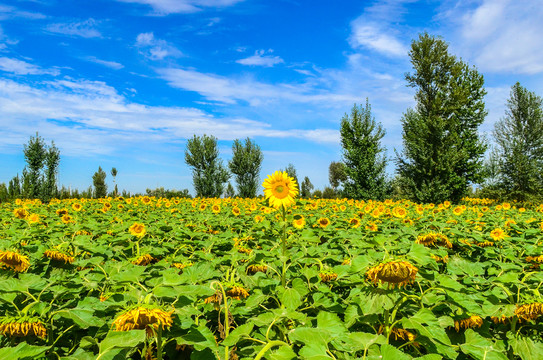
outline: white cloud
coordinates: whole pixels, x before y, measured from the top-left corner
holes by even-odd
[[[259,50],[255,51],[255,54],[249,57],[235,61],[238,63],[245,65],[257,66],[272,67],[277,64],[284,63],[283,59],[278,56],[266,55],[266,53],[274,53],[271,49],[267,51],[263,50]]]
[[[84,60],[108,67],[112,69],[117,70],[124,68],[124,65],[121,64],[117,62],[99,59],[93,56],[89,56],[84,58]]]
[[[352,25],[352,33],[350,39],[351,46],[354,48],[369,48],[370,50],[374,50],[388,56],[406,56],[408,51],[407,47],[403,44],[391,34],[387,32],[387,28],[383,29],[381,25],[366,22],[366,18],[364,17],[354,21]]]
[[[164,40],[155,38],[153,33],[151,32],[149,33],[141,33],[137,36],[136,41],[136,46],[140,48],[145,50],[144,53],[147,57],[153,60],[161,60],[167,57],[177,57],[182,56],[182,53],[175,47]]]
[[[47,74],[56,76],[60,73],[57,69],[43,69],[38,66],[29,63],[24,61],[11,58],[4,57],[0,57],[0,70],[5,72],[9,72],[18,75],[42,75]]]
[[[514,1],[508,0],[483,0],[480,5],[466,13],[460,13],[460,9],[448,12],[448,16],[452,23],[460,25],[459,42],[466,52],[470,53],[477,66],[484,71],[497,72],[506,72],[526,74],[534,74],[543,72],[543,21],[543,8],[539,0]]]
[[[12,19],[17,18],[21,18],[33,20],[34,19],[43,19],[47,17],[41,13],[22,11],[15,7],[6,5],[0,4],[0,20]]]
[[[241,117],[219,118],[194,108],[148,106],[130,101],[104,82],[68,79],[23,84],[12,80],[0,79],[0,105],[3,115],[0,119],[0,133],[7,136],[0,136],[0,148],[6,149],[24,143],[38,128],[44,137],[54,139],[65,155],[77,155],[107,154],[120,150],[128,144],[140,144],[143,138],[146,144],[176,142],[196,134],[212,134],[222,140],[232,140],[237,138],[256,137],[300,138],[313,142],[329,143],[337,140],[336,131],[327,129],[277,129],[269,124]]]
[[[155,12],[150,15],[167,15],[173,13],[192,13],[201,11],[207,8],[221,8],[231,6],[243,1],[245,0],[116,0],[127,3],[135,3],[148,5],[152,7]]]
[[[53,33],[86,38],[94,38],[102,36],[100,32],[96,29],[97,22],[91,18],[85,21],[66,23],[59,23],[51,24],[46,27],[46,31]]]
[[[222,102],[230,104],[234,104],[238,101],[245,101],[255,106],[280,100],[285,100],[290,102],[305,103],[311,102],[322,103],[352,103],[357,98],[350,94],[334,93],[324,90],[318,90],[307,84],[270,84],[259,82],[250,78],[230,78],[214,74],[207,74],[191,70],[187,70],[176,68],[167,68],[163,69],[159,69],[158,73],[173,87],[196,92],[210,100]]]

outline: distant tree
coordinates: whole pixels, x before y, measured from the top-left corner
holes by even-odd
[[[54,141],[48,148],[46,153],[45,162],[45,173],[44,180],[42,186],[42,200],[48,201],[52,198],[57,197],[58,195],[57,181],[58,167],[60,163],[60,152],[58,148],[54,145]]]
[[[297,172],[295,166],[291,163],[289,163],[287,167],[284,170],[287,174],[295,180],[297,185],[298,194],[300,194],[300,183],[298,180]]]
[[[212,136],[208,136],[204,134],[203,136],[195,136],[187,141],[187,148],[185,152],[185,162],[192,168],[193,182],[197,197],[220,197],[224,191],[224,187],[229,178],[229,174],[226,168],[223,166],[222,161],[219,157],[219,152],[216,138]]]
[[[348,179],[345,163],[332,161],[329,166],[329,179],[331,187],[337,192],[338,187]]]
[[[8,189],[5,183],[0,183],[0,202],[5,202],[9,200],[10,198],[8,191]]]
[[[306,176],[303,181],[301,185],[301,190],[300,197],[303,198],[310,198],[311,196],[311,192],[314,188],[314,187],[309,178]]]
[[[257,190],[259,187],[259,175],[263,158],[263,154],[259,146],[257,145],[248,138],[247,137],[244,144],[237,139],[234,142],[232,148],[233,156],[228,165],[231,173],[235,175],[239,196],[245,198],[252,198],[256,197]]]
[[[416,108],[407,110],[402,119],[403,133],[403,153],[397,156],[398,172],[405,181],[405,188],[409,197],[416,202],[442,202],[446,200],[457,202],[467,193],[470,183],[479,183],[483,179],[482,162],[487,146],[479,136],[478,129],[486,115],[484,99],[485,92],[483,76],[467,64],[448,53],[448,45],[442,40],[426,33],[420,35],[418,40],[413,41],[409,55],[415,72],[406,74],[408,86],[416,88],[415,98],[417,102]]]
[[[231,198],[235,197],[235,190],[233,186],[232,186],[230,182],[229,182],[224,193],[224,197],[227,198]]]
[[[169,198],[167,199],[176,198],[191,198],[191,196],[188,189],[184,189],[180,191],[179,190],[175,190],[165,189],[162,187],[160,187],[153,190],[154,189],[146,189],[146,195],[149,196],[153,196],[159,198]]]
[[[322,192],[322,194],[321,198],[326,199],[332,199],[337,198],[337,193],[333,188],[326,186],[325,186]]]
[[[385,131],[379,122],[378,124],[372,115],[370,105],[367,98],[365,107],[353,105],[350,116],[346,114],[341,121],[340,133],[343,150],[343,161],[347,178],[344,182],[344,196],[356,199],[380,199],[384,198],[386,189],[386,175],[385,171],[386,165],[385,148],[381,146],[381,139],[385,136]],[[336,183],[337,176],[333,180],[331,175],[331,182]],[[339,169],[339,164],[335,166]]]
[[[500,181],[505,190],[509,192],[514,199],[522,201],[533,195],[540,194],[543,189],[543,99],[539,96],[523,87],[518,82],[512,86],[510,97],[507,102],[506,116],[495,124],[494,135],[497,145],[499,164]]]
[[[39,198],[41,194],[42,175],[42,171],[47,155],[47,148],[43,139],[36,133],[35,137],[31,136],[28,144],[24,144],[24,157],[27,164],[23,170],[23,187],[22,191],[25,198]]]
[[[107,196],[107,185],[105,181],[106,177],[106,175],[105,170],[104,172],[100,166],[97,172],[95,172],[92,178],[93,179],[94,193],[94,197],[97,198],[102,198]],[[91,189],[90,188],[92,194],[92,187]]]
[[[118,196],[118,190],[116,182],[116,177],[118,172],[116,168],[114,166],[111,170],[111,174],[113,178],[114,187],[114,191],[113,195],[114,197]]]
[[[318,199],[323,198],[323,193],[320,189],[316,189],[313,193],[313,198],[317,198]]]
[[[21,187],[19,175],[18,174],[10,180],[8,186],[8,192],[10,199],[15,199],[21,196]]]

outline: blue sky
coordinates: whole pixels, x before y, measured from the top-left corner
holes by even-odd
[[[136,193],[159,186],[193,191],[190,170],[184,163],[185,141],[196,133],[217,136],[224,164],[231,158],[232,140],[250,137],[264,150],[262,177],[293,162],[301,179],[307,175],[318,189],[328,184],[328,163],[341,159],[339,120],[356,103],[370,102],[374,116],[388,131],[383,142],[391,159],[402,144],[400,119],[407,108],[414,106],[413,89],[407,87],[403,75],[411,70],[408,54],[411,41],[424,31],[441,36],[449,43],[449,51],[474,66],[485,76],[486,102],[489,113],[480,130],[490,141],[494,123],[503,116],[510,88],[516,81],[543,96],[543,8],[538,0],[393,1],[253,0],[103,0],[83,1],[13,0],[0,3],[0,182],[7,182],[24,168],[23,146],[36,131],[49,143],[53,140],[62,153],[58,183],[81,189],[88,188],[99,165],[107,171],[116,166],[119,187]],[[392,161],[387,170],[392,176],[394,169]]]

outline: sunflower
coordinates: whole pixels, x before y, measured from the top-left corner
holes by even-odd
[[[30,214],[26,219],[29,223],[36,223],[40,222],[40,216],[38,214],[32,213],[34,214]]]
[[[506,237],[506,233],[500,228],[495,228],[497,229],[492,230],[490,234],[491,238],[496,241],[504,239]]]
[[[405,208],[398,206],[399,207],[395,207],[392,211],[392,215],[395,217],[400,218],[405,218],[408,212],[407,211]]]
[[[60,209],[56,210],[56,214],[60,217],[62,217],[64,215],[68,214],[68,210],[65,208]]]
[[[366,224],[365,229],[371,231],[376,232],[374,231],[378,231],[378,227],[376,223],[372,222],[370,222]]]
[[[220,213],[221,209],[220,205],[216,204],[215,203],[212,207],[212,211],[215,215],[216,214]]]
[[[47,250],[44,252],[44,256],[52,260],[58,261],[59,262],[63,262],[66,264],[70,264],[74,262],[74,257],[72,257],[58,251],[52,250]]]
[[[543,315],[543,303],[539,303],[535,302],[537,303],[525,304],[517,307],[517,308],[514,313],[521,320],[529,321],[530,320],[534,320],[540,316]]]
[[[268,268],[266,265],[262,265],[254,264],[253,265],[249,265],[247,268],[247,272],[251,274],[256,274],[257,272],[261,272],[266,273]]]
[[[74,203],[73,205],[72,203],[72,208],[73,210],[78,212],[82,210],[82,205],[78,203]]]
[[[336,273],[330,272],[322,272],[318,274],[321,279],[321,282],[328,282],[336,280],[338,276]]]
[[[430,232],[431,233],[420,235],[418,236],[416,242],[417,244],[421,244],[425,246],[429,246],[438,245],[444,246],[448,248],[452,248],[452,243],[448,240],[447,236],[438,233]]]
[[[141,199],[142,203],[143,203],[147,205],[148,204],[152,201],[151,200],[148,196],[145,196]]]
[[[293,220],[293,226],[297,229],[303,229],[305,227],[306,223],[305,218],[302,216],[298,218]]]
[[[349,220],[349,224],[351,227],[352,228],[357,228],[359,227],[361,223],[359,219],[355,217],[354,217]]]
[[[453,213],[458,216],[462,214],[464,212],[464,208],[462,206],[458,206],[453,209]]]
[[[145,266],[159,261],[149,254],[146,254],[139,257],[133,261],[131,262],[135,265]]]
[[[240,286],[234,286],[229,290],[225,293],[233,299],[235,299],[240,300],[242,297],[245,298],[249,296],[249,292],[247,290]]]
[[[0,333],[6,336],[15,337],[19,337],[34,336],[45,340],[47,333],[46,328],[40,320],[35,318],[23,318],[18,320],[12,319],[4,319],[0,324]]]
[[[319,226],[324,229],[330,224],[330,220],[327,218],[319,218],[318,223]]]
[[[404,329],[393,327],[390,334],[393,335],[395,340],[413,341],[416,339],[416,335]],[[384,328],[381,324],[378,331],[378,334],[382,334],[384,330]]]
[[[268,199],[271,206],[277,209],[281,207],[287,208],[295,203],[294,197],[298,195],[297,182],[285,172],[277,171],[273,174],[268,176],[263,183],[265,197]]]
[[[140,223],[135,222],[132,226],[130,226],[129,230],[130,234],[142,238],[146,233],[145,225]]]
[[[13,211],[14,216],[20,219],[26,219],[26,218],[28,215],[28,213],[26,209],[22,208],[18,208],[14,210]]]
[[[501,324],[499,323],[505,324],[509,321],[509,317],[506,317],[508,316],[502,314],[501,316],[491,316],[491,321],[495,323],[496,324]]]
[[[479,328],[483,325],[483,320],[480,316],[476,315],[473,315],[468,318],[464,319],[456,320],[455,319],[454,326],[457,332],[460,331],[460,328],[466,329],[469,328]]]
[[[418,269],[407,261],[391,261],[386,263],[382,263],[377,266],[370,268],[366,274],[366,275],[370,281],[377,285],[379,281],[382,283],[386,282],[390,286],[391,284],[393,289],[396,286],[401,287],[414,280],[418,271]]]
[[[159,327],[163,328],[169,328],[173,323],[172,317],[173,311],[167,312],[157,307],[150,305],[144,305],[132,308],[118,316],[113,323],[115,327],[115,331],[128,331],[136,329],[146,329],[148,336],[152,335],[154,328],[156,331]]]
[[[17,272],[22,272],[26,271],[29,267],[29,261],[27,257],[15,252],[9,251],[0,251],[0,264]]]
[[[240,207],[235,206],[237,207],[233,207],[232,210],[232,214],[236,216],[239,216],[241,212],[242,211],[238,208]]]

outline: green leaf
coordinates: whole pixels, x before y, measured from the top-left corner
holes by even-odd
[[[99,345],[100,353],[97,359],[102,360],[104,355],[110,351],[114,349],[131,349],[135,347],[141,343],[145,341],[146,335],[145,330],[132,330],[128,331],[109,331],[106,337]]]
[[[266,358],[272,360],[296,360],[297,356],[295,352],[289,347],[285,346],[281,346],[277,349],[278,350],[272,351],[268,354],[266,354]]]
[[[221,344],[224,346],[232,346],[234,345],[243,337],[249,336],[254,326],[252,323],[247,323],[236,328],[231,332],[229,334],[224,340]]]
[[[408,355],[404,353],[400,350],[393,346],[388,344],[385,344],[381,345],[381,351],[382,359],[385,360],[412,360],[411,356]]]
[[[214,336],[212,332],[204,325],[197,326],[192,326],[189,330],[188,334],[181,336],[176,338],[176,343],[181,344],[191,345],[198,351],[202,351],[208,348],[215,351],[219,349]]]
[[[330,333],[332,337],[336,337],[342,335],[348,331],[345,325],[338,316],[338,315],[334,313],[321,311],[317,316],[317,328],[324,329]]]
[[[25,342],[21,342],[20,344],[15,347],[6,347],[0,349],[0,359],[5,360],[31,360],[36,359],[44,354],[48,350],[50,349],[50,346],[38,346],[30,345]]]
[[[466,342],[460,345],[462,352],[473,357],[474,359],[481,360],[506,360],[508,359],[505,353],[505,349],[497,343],[493,342],[486,338],[480,335],[476,332],[471,329],[467,329],[465,332],[465,336]]]
[[[412,259],[418,264],[422,265],[422,266],[426,265],[431,262],[432,262],[431,252],[428,248],[421,244],[413,243],[412,242],[411,248],[408,254],[408,257]]]
[[[539,342],[536,342],[529,338],[525,337],[521,337],[519,338],[513,338],[508,341],[512,348],[513,348],[514,354],[519,356],[523,360],[538,360],[543,359],[543,343]]]
[[[281,297],[281,302],[287,309],[291,310],[295,310],[300,306],[302,305],[302,301],[300,293],[295,289],[293,288],[288,288],[286,289],[285,289]]]
[[[90,309],[74,308],[75,309],[70,309],[59,311],[57,314],[59,317],[73,320],[75,324],[79,326],[82,329],[86,329],[92,326],[100,327],[105,324],[105,320],[99,317],[94,317],[94,310]]]

